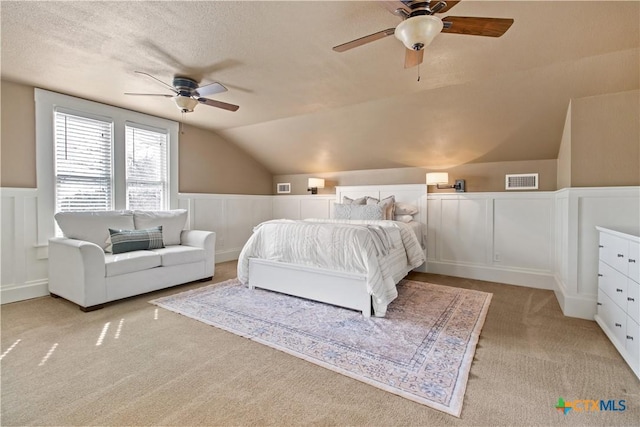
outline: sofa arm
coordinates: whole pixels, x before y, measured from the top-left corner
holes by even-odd
[[[88,307],[105,303],[107,298],[105,275],[105,260],[104,251],[96,244],[80,240],[64,238],[51,238],[49,242],[49,267],[49,292],[69,300],[83,307]]]
[[[181,244],[183,245],[203,248],[206,252],[206,267],[207,275],[214,276],[215,266],[215,253],[216,233],[211,231],[193,230],[183,230],[181,233]]]

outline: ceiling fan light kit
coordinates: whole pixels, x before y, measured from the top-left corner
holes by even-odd
[[[190,96],[177,95],[172,98],[177,106],[180,110],[180,111],[184,113],[189,112],[193,112],[194,108],[198,105],[198,101]]]
[[[441,19],[433,14],[447,12],[461,1],[431,1],[421,0],[417,1],[403,0],[392,2],[388,1],[380,2],[393,5],[390,11],[404,20],[397,27],[384,30],[332,47],[335,52],[343,52],[395,34],[396,38],[401,41],[406,48],[405,55],[405,68],[410,68],[421,64],[423,60],[423,51],[434,39],[440,33],[458,34],[491,37],[500,37],[508,30],[514,21],[510,19],[500,18],[464,17],[448,16]]]
[[[402,42],[407,49],[416,50],[420,50],[428,46],[433,40],[443,29],[443,23],[440,18],[430,15],[419,15],[407,19],[400,23],[395,30],[395,37]]]

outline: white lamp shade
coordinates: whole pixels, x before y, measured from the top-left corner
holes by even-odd
[[[173,97],[173,99],[176,104],[180,110],[185,110],[189,112],[192,112],[197,104],[199,103],[196,99],[186,96],[182,96],[178,95]]]
[[[432,173],[427,173],[426,176],[426,184],[428,185],[447,184],[449,180],[448,173],[446,172],[434,172]]]
[[[325,183],[324,179],[314,178],[309,178],[308,181],[308,188],[324,188],[325,184]]]
[[[397,26],[394,33],[397,38],[402,41],[406,48],[414,50],[418,50],[428,46],[432,42],[436,35],[440,33],[443,28],[443,24],[440,18],[430,15],[420,15],[406,19]],[[416,49],[416,45],[420,47]]]

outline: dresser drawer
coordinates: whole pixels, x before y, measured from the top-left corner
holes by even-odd
[[[629,245],[629,241],[616,236],[605,233],[600,233],[600,237],[599,241],[600,247],[600,259],[607,263],[607,264],[627,276],[629,265],[628,259]]]
[[[640,325],[636,322],[630,317],[628,317],[627,322],[626,340],[625,347],[628,353],[631,360],[630,363],[631,366],[634,371],[638,372],[640,365]]]
[[[640,285],[634,281],[628,278],[627,283],[627,307],[626,309],[627,313],[635,322],[640,323]]]
[[[625,346],[626,344],[626,334],[627,314],[604,293],[599,288],[598,295],[598,304],[597,313],[614,337],[609,337],[616,339],[620,345]]]
[[[626,310],[628,302],[627,299],[627,284],[628,278],[607,264],[602,261],[599,262],[598,285],[599,289],[602,289],[621,309]]]
[[[629,242],[628,265],[628,276],[633,280],[638,283],[640,283],[640,243],[636,242]]]

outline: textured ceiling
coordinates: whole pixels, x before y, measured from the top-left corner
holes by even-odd
[[[169,83],[175,74],[188,75],[205,84],[217,80],[229,88],[228,92],[210,97],[241,106],[235,113],[200,105],[185,117],[186,123],[213,130],[254,156],[275,174],[306,173],[413,166],[446,167],[471,162],[556,159],[569,99],[639,88],[640,1],[463,1],[445,15],[513,18],[516,22],[501,39],[440,33],[427,49],[418,80],[418,68],[403,69],[404,48],[393,36],[340,54],[330,47],[398,24],[400,19],[376,2],[341,1],[69,2],[1,2],[2,78],[177,120],[182,118],[171,99],[124,96],[124,92],[164,93],[162,85],[133,71],[143,71]]]

